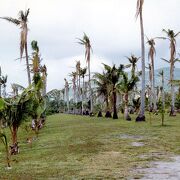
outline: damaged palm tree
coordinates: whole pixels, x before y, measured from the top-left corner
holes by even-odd
[[[79,39],[80,42],[78,43],[85,46],[85,58],[88,65],[88,69],[89,81],[89,90],[90,94],[89,92],[90,107],[90,111],[92,114],[93,108],[93,100],[91,84],[91,72],[90,65],[91,53],[92,49],[89,37],[84,33],[83,39]]]
[[[164,86],[164,73],[163,69],[160,73],[159,71],[159,75],[161,76],[161,82],[162,84],[160,88],[161,92],[161,114],[162,118],[161,116],[162,122],[162,127],[164,125],[164,121],[165,107],[165,101]]]
[[[118,89],[120,93],[122,93],[124,97],[124,105],[125,103],[124,112],[124,117],[125,119],[130,121],[131,120],[131,116],[130,118],[128,109],[129,97],[129,92],[133,91],[133,90],[136,85],[136,84],[139,80],[138,76],[131,76],[130,80],[128,77],[128,74],[126,72],[122,72],[122,80],[121,78],[120,83],[117,84],[117,89]]]
[[[150,65],[149,69],[150,71],[150,80],[151,78],[150,83],[151,91],[153,102],[153,111],[156,112],[157,110],[156,98],[155,87],[155,80],[154,65],[154,58],[156,53],[155,48],[155,43],[154,39],[148,39],[147,44],[148,42],[149,47],[148,58],[150,61]]]
[[[143,8],[144,0],[137,0],[136,15],[135,14],[136,19],[137,19],[139,15],[140,20],[141,36],[141,64],[142,70],[141,87],[141,105],[139,114],[137,118],[136,117],[136,121],[145,121],[145,52],[144,35],[143,18],[143,14],[142,12]]]
[[[30,86],[31,82],[30,69],[29,65],[28,54],[27,39],[28,31],[27,21],[28,23],[28,17],[30,9],[26,10],[25,12],[21,11],[20,10],[19,15],[18,19],[17,19],[10,17],[1,17],[1,19],[7,20],[7,21],[12,23],[20,27],[21,31],[20,36],[20,58],[21,60],[25,49],[26,64],[28,79],[28,83]]]
[[[161,59],[169,63],[170,65],[170,82],[172,82],[174,79],[174,73],[175,63],[180,61],[180,60],[175,57],[176,55],[176,38],[180,33],[180,32],[176,33],[172,30],[168,29],[168,30],[163,29],[163,33],[164,31],[167,36],[168,37],[159,37],[166,40],[167,39],[170,43],[170,60],[167,60],[163,58]],[[174,85],[171,83],[171,105],[170,116],[175,116],[175,94]]]

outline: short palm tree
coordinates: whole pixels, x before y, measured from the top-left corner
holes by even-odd
[[[116,103],[117,99],[117,92],[116,85],[118,84],[120,77],[120,76],[123,71],[125,67],[124,65],[120,65],[117,69],[115,65],[114,64],[111,68],[109,65],[105,64],[103,64],[104,66],[105,71],[106,75],[107,80],[108,78],[111,94],[112,92],[113,108],[113,119],[118,119]]]
[[[28,17],[30,9],[26,10],[25,12],[21,11],[20,10],[19,15],[18,19],[17,19],[10,17],[1,17],[1,19],[7,20],[7,21],[12,23],[20,27],[21,31],[20,38],[20,58],[22,58],[22,57],[25,49],[26,64],[28,79],[28,83],[30,86],[31,82],[30,69],[29,65],[28,54],[27,42],[28,28],[27,24],[28,20]]]
[[[117,85],[117,88],[119,92],[123,94],[124,98],[124,102],[125,106],[124,111],[124,118],[127,120],[131,120],[131,117],[129,116],[128,107],[129,97],[128,99],[129,95],[129,92],[133,91],[133,90],[136,85],[136,84],[139,80],[138,76],[131,76],[131,78],[128,78],[128,74],[125,72],[123,72],[122,75],[122,77],[120,81]]]
[[[111,114],[111,113],[109,105],[110,89],[111,86],[107,77],[107,75],[104,71],[103,73],[95,73],[93,77],[94,78],[93,80],[96,86],[96,88],[97,96],[103,98],[105,103],[106,103],[106,112],[105,117],[108,118],[112,117]]]
[[[136,117],[136,121],[145,121],[145,50],[144,35],[143,18],[143,14],[142,12],[143,8],[144,0],[137,0],[136,14],[136,18],[140,17],[140,21],[141,35],[141,63],[142,69],[141,90],[141,105],[139,114],[137,118]]]
[[[137,63],[140,58],[141,57],[136,57],[136,56],[132,54],[129,58],[128,56],[127,58],[129,61],[131,69],[131,75],[132,77],[136,76],[136,73]]]
[[[170,82],[172,82],[174,79],[174,73],[175,63],[180,60],[175,58],[176,54],[176,38],[180,33],[180,32],[176,33],[172,30],[168,29],[168,30],[163,29],[163,31],[166,35],[168,37],[162,37],[162,39],[167,39],[170,43],[170,60],[167,60],[163,58],[161,59],[169,63],[170,65]],[[175,114],[175,94],[174,85],[171,83],[171,107],[170,116],[174,116]]]
[[[90,65],[91,55],[91,51],[92,49],[90,40],[88,36],[84,33],[84,35],[82,39],[79,39],[79,44],[83,45],[84,47],[85,45],[85,58],[88,65],[89,82],[89,90],[90,94],[89,92],[90,107],[90,111],[92,114],[93,108],[93,100],[92,96],[91,81],[91,70]]]

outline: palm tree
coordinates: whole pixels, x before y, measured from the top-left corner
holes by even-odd
[[[85,46],[85,57],[87,64],[88,62],[88,66],[89,82],[89,90],[90,94],[89,92],[90,107],[90,111],[92,114],[93,108],[93,101],[92,96],[91,81],[91,76],[90,65],[91,51],[92,49],[89,37],[84,33],[83,39],[79,39],[80,42],[78,43]]]
[[[131,69],[131,75],[132,77],[136,76],[136,71],[137,63],[140,58],[139,56],[139,58],[134,55],[129,56],[131,57],[126,57],[129,61]]]
[[[154,57],[156,52],[155,47],[155,43],[154,39],[148,39],[148,41],[147,42],[150,47],[149,46],[148,58],[150,61],[150,76],[151,78],[150,85],[153,98],[152,97],[153,101],[153,109],[155,113],[157,110],[156,100],[155,85],[155,81],[154,66]]]
[[[116,68],[116,67],[114,64],[111,68],[109,65],[103,64],[104,66],[105,72],[106,70],[107,79],[108,79],[111,90],[113,103],[113,119],[118,119],[117,110],[116,104],[117,98],[117,91],[116,86],[119,81],[120,76],[123,71],[124,67],[125,67],[124,65],[120,65],[119,68]]]
[[[96,86],[96,90],[97,94],[98,97],[102,97],[104,100],[106,104],[106,112],[105,116],[106,118],[110,118],[112,117],[111,114],[109,105],[110,89],[110,85],[109,81],[107,77],[107,75],[103,70],[103,73],[96,73],[94,74],[94,78],[93,80]]]
[[[162,96],[161,94],[162,98],[161,96],[162,102],[162,106],[161,110],[162,118],[162,127],[164,124],[164,120],[165,106],[165,101],[164,88],[164,71],[162,70],[163,71],[159,72],[160,77],[161,75],[161,80],[162,84],[160,90],[161,88],[161,92]]]
[[[77,72],[72,72],[70,75],[72,78],[73,92],[73,102],[76,103],[77,103],[77,101],[76,94],[77,96],[76,89],[76,84]]]
[[[81,68],[80,71],[80,76],[81,76],[83,80],[82,91],[82,113],[83,115],[84,107],[84,103],[83,105],[84,101],[84,97],[85,87],[85,80],[84,82],[86,71],[87,73],[87,68],[85,67],[86,68]]]
[[[129,97],[128,99],[129,93],[130,91],[134,91],[133,90],[136,85],[136,84],[139,80],[138,76],[131,76],[130,80],[128,77],[128,74],[125,72],[122,73],[122,78],[120,82],[117,84],[117,88],[121,94],[122,92],[124,96],[125,109],[124,107],[124,118],[127,120],[131,120],[131,117],[129,116],[128,107]]]
[[[143,15],[142,13],[144,0],[137,0],[136,14],[136,18],[137,20],[138,16],[140,17],[140,21],[141,35],[141,59],[142,73],[141,94],[141,103],[140,112],[137,118],[136,117],[136,121],[145,121],[145,52],[144,35],[143,19]]]
[[[168,36],[166,37],[162,37],[160,38],[169,40],[170,44],[170,60],[167,60],[163,58],[161,59],[163,60],[169,63],[170,63],[170,82],[172,82],[174,79],[174,73],[175,63],[179,61],[180,60],[175,58],[176,54],[176,38],[180,33],[180,32],[176,33],[172,30],[168,29],[168,30],[163,29],[163,32]],[[174,85],[171,83],[171,107],[170,116],[174,116],[175,114],[174,108],[175,106],[175,98]]]
[[[80,88],[81,90],[80,84],[80,80],[81,76],[80,75],[81,65],[80,61],[77,61],[76,64],[76,68],[77,82],[77,97],[78,101],[77,99],[78,103],[80,100],[80,93],[81,95]]]
[[[26,61],[26,65],[28,78],[28,83],[30,86],[31,82],[30,70],[28,56],[27,40],[28,28],[27,23],[28,21],[28,17],[30,9],[26,10],[25,12],[21,11],[20,10],[19,15],[18,19],[17,19],[10,17],[1,17],[1,19],[7,20],[7,21],[12,23],[20,27],[21,31],[20,38],[20,58],[22,58],[24,51],[25,50]]]

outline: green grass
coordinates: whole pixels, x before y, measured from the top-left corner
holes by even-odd
[[[173,117],[166,116],[165,121],[166,126],[161,127],[160,116],[152,115],[152,125],[150,125],[149,119],[149,114],[146,115],[147,121],[142,123],[136,123],[134,120],[136,116],[132,116],[134,121],[128,122],[123,120],[122,116],[117,120],[101,118],[89,117],[70,115],[59,114],[57,115],[49,116],[45,126],[41,131],[37,140],[33,141],[32,148],[25,142],[28,135],[23,128],[19,130],[19,134],[20,154],[11,157],[12,170],[6,170],[5,167],[4,146],[0,142],[0,179],[20,180],[39,179],[122,179],[126,179],[126,177],[132,177],[137,178],[141,176],[135,172],[133,169],[147,167],[150,161],[153,161],[161,159],[166,159],[175,154],[180,154],[180,115]],[[131,142],[140,142],[144,143],[144,146],[138,147],[133,147]],[[123,138],[126,134],[133,138]]]

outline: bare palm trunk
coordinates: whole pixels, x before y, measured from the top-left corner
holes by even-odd
[[[165,106],[165,101],[164,88],[164,76],[162,73],[162,127],[164,124],[164,120]]]
[[[82,94],[82,114],[83,116],[84,108],[84,78],[83,76],[83,81]]]
[[[149,111],[152,112],[153,108],[152,102],[153,104],[152,100],[153,102],[153,80],[152,76],[153,72],[152,74],[153,69],[152,71],[152,66],[151,66],[149,71],[149,75],[150,87],[148,90],[149,91],[148,96],[149,94],[149,99],[150,105],[149,103],[150,108],[149,106]]]
[[[116,90],[114,86],[113,91],[113,112],[114,110],[113,115],[113,119],[118,119],[117,111],[116,104],[117,97],[116,94]]]
[[[92,97],[93,93],[92,95],[91,82],[91,78],[90,65],[90,61],[89,59],[88,64],[89,78],[89,89],[90,93],[89,94],[90,106],[90,110],[91,114],[93,110],[93,102]]]
[[[142,11],[140,11],[140,20],[141,36],[141,54],[142,52],[141,56],[142,60],[141,58],[142,73],[141,92],[141,101],[140,112],[136,120],[137,121],[145,121],[145,52],[144,37],[143,19],[142,15]]]
[[[25,43],[25,47],[26,61],[26,65],[28,78],[28,85],[30,86],[31,85],[31,81],[30,70],[29,64],[28,55],[27,42]]]
[[[171,98],[172,96],[171,105],[170,116],[174,116],[175,114],[174,110],[176,109],[174,109],[175,105],[175,98],[174,85],[171,83]],[[170,76],[170,82],[172,82],[174,79],[174,62],[173,64],[171,60]]]
[[[157,112],[157,104],[155,103],[157,103],[156,99],[155,86],[155,79],[154,66],[154,58],[152,61],[152,89],[153,103],[153,108],[154,112]]]
[[[69,108],[69,91],[67,87],[66,89],[66,100],[67,106],[67,110],[68,114],[70,109]]]

